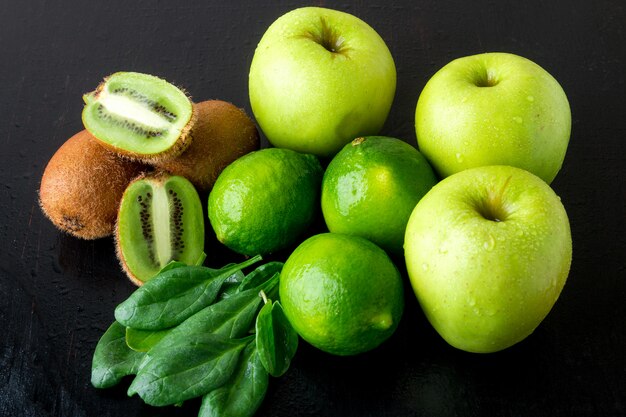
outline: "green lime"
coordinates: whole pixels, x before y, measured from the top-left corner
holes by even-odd
[[[424,157],[412,146],[398,139],[379,136],[357,138],[345,146],[330,163],[324,175],[321,200],[323,216],[329,231],[360,236],[370,240],[391,253],[401,255],[406,226],[410,215],[417,202],[436,184],[437,180],[432,169]]]
[[[385,252],[373,243],[360,237],[333,233],[324,233],[311,237],[298,246],[286,262],[281,273],[279,288],[280,299],[286,315],[294,328],[305,341],[324,351],[338,355],[351,355],[371,350],[390,337],[397,327],[403,311],[403,284],[398,270]]]
[[[219,241],[236,252],[247,255],[267,254],[294,244],[299,236],[307,229],[314,219],[318,210],[320,187],[323,171],[318,159],[314,156],[285,149],[269,148],[247,154],[238,159],[224,169],[215,183],[208,200],[208,217]]]

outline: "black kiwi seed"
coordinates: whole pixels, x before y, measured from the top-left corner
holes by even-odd
[[[145,198],[141,195],[138,196],[137,199],[140,203],[141,207],[140,214],[140,221],[141,225],[142,235],[146,242],[147,249],[149,260],[154,266],[158,266],[158,262],[156,258],[156,253],[154,245],[154,239],[153,235],[152,224],[150,220],[150,214],[148,211],[148,204],[150,204],[151,197],[151,193],[147,192]]]
[[[97,106],[97,112],[99,116],[102,120],[107,122],[113,126],[123,127],[130,130],[138,135],[140,135],[148,139],[162,136],[168,131],[161,129],[162,130],[154,129],[148,129],[136,123],[127,120],[120,117],[107,112],[103,105],[99,104]]]
[[[171,239],[172,246],[171,249],[174,256],[178,256],[180,253],[180,249],[184,248],[182,237],[184,231],[182,227],[183,207],[182,203],[178,195],[174,190],[170,189],[168,193],[170,206],[173,207],[172,215],[170,223]]]
[[[174,113],[169,110],[161,104],[155,101],[150,99],[146,96],[135,90],[130,89],[126,87],[120,87],[122,88],[117,88],[111,91],[115,94],[132,98],[136,101],[144,104],[155,112],[160,114],[166,118],[171,122],[175,121],[178,116]]]

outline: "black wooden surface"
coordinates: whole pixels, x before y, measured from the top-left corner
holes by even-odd
[[[529,339],[501,353],[486,355],[467,354],[447,346],[427,324],[412,294],[408,292],[404,318],[397,333],[379,349],[353,358],[336,358],[302,344],[291,369],[283,378],[273,379],[259,416],[626,416],[626,276],[625,200],[626,96],[626,4],[623,0],[523,1],[409,0],[405,1],[313,2],[355,14],[373,26],[387,42],[398,68],[398,86],[395,101],[383,133],[415,143],[414,110],[419,93],[431,74],[455,57],[487,51],[508,51],[533,59],[556,77],[567,92],[573,112],[573,132],[563,168],[553,184],[570,215],[574,244],[573,266],[565,289],[550,315]],[[46,162],[64,141],[81,128],[82,93],[92,90],[105,75],[122,69],[156,74],[185,87],[197,100],[220,98],[251,111],[247,97],[247,74],[255,46],[270,23],[282,14],[305,3],[278,0],[267,6],[257,1],[89,1],[1,0],[0,13],[0,416],[196,416],[199,402],[191,401],[181,408],[153,408],[125,395],[128,381],[110,390],[97,390],[89,384],[92,350],[113,317],[113,310],[134,288],[119,269],[110,239],[85,242],[59,233],[42,215],[37,204],[37,189]],[[209,238],[207,264],[218,267],[231,255]]]

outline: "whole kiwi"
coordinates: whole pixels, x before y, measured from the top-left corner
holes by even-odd
[[[198,116],[191,130],[191,143],[183,153],[172,159],[154,162],[156,166],[174,175],[180,175],[190,180],[199,191],[207,192],[211,189],[219,174],[225,167],[236,159],[259,148],[259,136],[256,126],[243,110],[230,103],[219,100],[210,100],[194,104],[194,113]]]
[[[132,179],[145,169],[144,165],[126,160],[107,150],[87,131],[83,130],[70,138],[56,151],[45,168],[39,191],[39,200],[43,213],[61,230],[82,239],[96,239],[111,235],[114,229],[119,203],[125,189]]]

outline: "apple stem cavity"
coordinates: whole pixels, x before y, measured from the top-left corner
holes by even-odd
[[[480,203],[477,208],[481,216],[487,220],[497,222],[501,222],[506,220],[509,214],[504,204],[503,197],[505,191],[509,184],[512,177],[510,175],[504,183],[499,192],[495,193],[490,192],[486,200]]]
[[[314,33],[309,31],[306,36],[323,47],[328,51],[334,54],[345,54],[346,48],[344,46],[345,39],[336,33],[334,29],[329,25],[324,17],[320,17],[320,23],[319,30]]]
[[[484,73],[481,73],[480,78],[479,78],[475,81],[475,85],[478,87],[492,87],[498,84],[499,82],[493,70],[487,69],[486,69]]]

